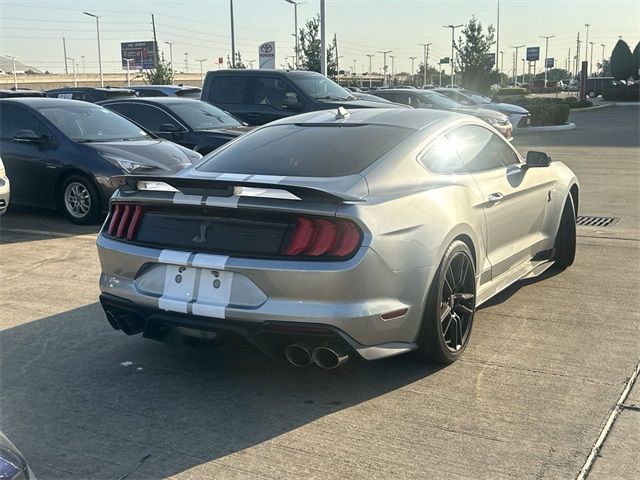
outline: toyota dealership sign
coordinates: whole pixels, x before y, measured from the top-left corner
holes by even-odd
[[[275,54],[275,42],[273,41],[262,43],[258,48],[259,52],[259,69],[276,69]]]

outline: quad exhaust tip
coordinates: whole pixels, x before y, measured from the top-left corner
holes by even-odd
[[[120,310],[111,310],[105,312],[109,324],[116,330],[122,330],[127,335],[134,335],[143,331],[144,330],[145,322],[144,318],[134,313],[131,313]]]
[[[315,348],[312,353],[312,358],[315,364],[324,369],[334,369],[346,363],[349,359],[348,353],[340,346],[336,344],[327,344]]]
[[[309,343],[305,342],[296,343],[286,346],[284,351],[286,359],[293,365],[299,367],[305,367],[309,366],[312,362],[312,347]]]

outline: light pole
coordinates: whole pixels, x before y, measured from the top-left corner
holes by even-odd
[[[423,46],[423,86],[427,84],[427,73],[428,53],[429,47],[432,43],[426,43],[422,44],[417,44]]]
[[[593,74],[593,52],[594,42],[589,42],[589,43],[591,46],[591,51],[590,55],[589,68],[592,76]]]
[[[412,64],[411,71],[411,79],[412,85],[416,86],[415,85],[415,77],[414,79],[415,71],[414,65],[415,59],[418,57],[409,57],[409,58],[411,61],[411,66]]]
[[[232,48],[231,57],[231,64],[232,68],[235,68],[235,45],[234,24],[233,1],[234,0],[230,0],[230,11],[231,33],[231,50]],[[188,69],[187,67],[187,71],[188,73]]]
[[[83,75],[86,75],[85,60],[85,56],[83,55],[81,55],[83,70]]]
[[[440,61],[438,62],[439,68],[439,87],[442,87],[442,70],[441,65],[442,65]]]
[[[556,36],[554,35],[550,35],[548,36],[540,36],[540,38],[544,38],[546,42],[545,45],[545,65],[544,63],[545,71],[544,79],[545,83],[544,82],[545,89],[547,85],[548,67],[547,69],[548,48],[548,42],[550,38],[554,38]],[[534,80],[535,78],[535,70],[534,72]]]
[[[500,51],[500,86],[502,86],[502,75],[504,71],[503,65],[504,59],[504,52],[502,51]]]
[[[14,80],[14,90],[17,90],[17,78],[15,62],[15,56],[5,55],[6,57],[11,58],[12,62],[12,69]]]
[[[295,65],[297,71],[299,69],[298,62],[298,38],[297,7],[301,2],[296,2],[293,0],[284,0],[288,3],[293,5],[294,7],[294,11],[295,45]]]
[[[601,63],[602,69],[602,76],[604,76],[604,58],[605,44],[600,44],[602,48],[602,59]]]
[[[588,50],[589,38],[589,30],[590,24],[585,24],[586,30],[586,46],[587,44],[586,50]],[[585,54],[584,61],[587,61],[588,55],[588,51],[585,51]]]
[[[525,82],[525,58],[521,59],[523,64],[522,77],[522,83],[524,86]]]
[[[189,73],[188,61],[188,57],[189,53],[187,52],[185,52],[185,73]],[[232,67],[234,64],[232,59],[232,61]]]
[[[326,27],[325,8],[325,0],[320,0],[320,26],[321,56],[321,74],[327,76],[327,65],[326,44],[325,25]]]
[[[391,55],[390,54],[391,62],[391,82],[394,87],[395,85],[395,66],[394,62],[395,56]]]
[[[455,25],[442,26],[445,28],[451,28],[452,37],[451,52],[451,60],[450,58],[451,66],[451,85],[455,84],[454,83],[454,56],[455,38],[454,40],[455,29],[463,26],[463,24],[459,24],[461,25]]]
[[[101,87],[104,87],[104,82],[102,66],[101,53],[100,35],[99,24],[99,16],[93,14],[86,11],[82,13],[96,19],[97,40],[98,50],[98,57],[99,67],[100,81]]]
[[[126,76],[127,86],[130,86],[130,62],[136,59],[122,59],[126,61]]]
[[[170,63],[171,69],[173,72],[173,57],[172,50],[173,42],[171,42],[165,41],[164,43],[169,45],[170,49]]]
[[[382,53],[383,55],[383,84],[387,84],[387,72],[386,55],[392,52],[393,51],[377,51],[377,53]]]
[[[372,64],[372,60],[370,59],[376,55],[370,54],[365,55],[369,57],[369,68],[368,72],[369,80],[369,89],[373,88],[372,87],[372,79],[371,74]]]
[[[200,64],[200,68],[201,82],[201,86],[203,83],[203,62],[207,61],[207,59],[199,59],[195,61],[198,61]]]
[[[77,87],[76,65],[75,60],[75,59],[70,57],[66,57],[66,59],[72,61],[73,74],[74,86],[75,87]]]
[[[516,85],[517,81],[517,69],[518,49],[522,48],[526,45],[521,45],[517,46],[509,46],[509,48],[513,48],[515,49],[514,60],[514,86]]]

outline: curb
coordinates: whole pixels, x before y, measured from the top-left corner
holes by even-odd
[[[619,106],[640,106],[640,102],[615,102],[614,105]]]
[[[576,108],[570,109],[570,113],[586,111],[591,111],[614,107],[614,106],[618,105],[617,103],[613,102],[612,103],[608,103],[591,107],[583,108]]]
[[[567,124],[559,125],[542,126],[532,127],[528,127],[514,130],[514,136],[517,134],[531,133],[553,131],[559,131],[572,130],[576,128],[576,125],[573,123],[565,123]]]

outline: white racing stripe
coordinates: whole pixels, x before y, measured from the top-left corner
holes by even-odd
[[[195,205],[200,205],[202,200],[202,195],[187,195],[181,192],[176,192],[172,200],[172,204]]]
[[[203,270],[200,277],[197,300],[192,305],[192,313],[195,315],[224,319],[226,306],[229,304],[230,298],[231,288],[233,280],[233,273],[229,272],[213,272]]]
[[[178,251],[166,249],[163,249],[158,259],[158,263],[163,263],[174,264],[182,266],[186,266],[189,258],[191,254],[188,252]]]
[[[244,174],[224,173],[217,177],[216,180],[227,181],[244,181],[251,177],[249,176],[251,175]]]
[[[166,265],[163,294],[158,301],[159,308],[183,313],[187,313],[187,304],[193,299],[193,295],[197,270],[193,268],[188,268],[177,265]]]
[[[217,197],[207,196],[205,203],[208,206],[217,206],[231,208],[237,208],[239,199],[240,197],[236,195],[229,197]]]
[[[248,180],[249,182],[264,183],[278,183],[285,179],[285,177],[283,176],[261,175],[252,175]]]

